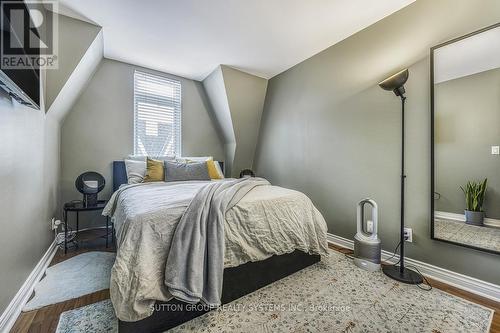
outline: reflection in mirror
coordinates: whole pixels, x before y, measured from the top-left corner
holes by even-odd
[[[433,238],[500,253],[500,26],[497,25],[482,31],[433,48],[433,83],[434,95],[433,99],[434,131],[434,158],[433,165],[434,177],[433,192],[434,209]]]

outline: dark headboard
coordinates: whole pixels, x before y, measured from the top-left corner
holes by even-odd
[[[119,160],[121,161],[113,161],[113,191],[116,191],[119,187],[120,185],[128,183],[126,171],[125,164],[123,160]],[[218,161],[223,172],[224,172],[224,162],[220,161]]]
[[[119,187],[120,185],[128,183],[126,171],[125,164],[123,160],[120,161],[113,161],[113,191],[116,191]]]

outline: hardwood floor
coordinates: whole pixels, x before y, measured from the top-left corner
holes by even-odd
[[[109,290],[103,290],[72,300],[45,307],[41,309],[28,312],[22,312],[11,331],[11,333],[43,333],[50,333],[55,332],[60,315],[62,312],[77,308],[109,298]],[[495,310],[493,321],[491,327],[490,333],[500,333],[500,303],[495,302],[490,300],[431,279],[429,279],[433,287],[440,289],[454,295],[485,306]],[[66,256],[61,250],[56,255],[50,265],[52,265],[60,262],[78,254],[90,251],[113,251],[112,248],[105,249],[103,239],[78,250],[70,250]],[[351,250],[331,245],[331,248],[346,254],[352,254]]]

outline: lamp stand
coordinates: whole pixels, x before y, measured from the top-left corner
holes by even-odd
[[[97,205],[98,201],[98,195],[97,193],[94,193],[90,194],[84,194],[83,197],[83,206],[86,207],[94,207]]]
[[[396,94],[401,97],[402,119],[402,138],[401,142],[402,146],[401,165],[401,183],[400,222],[400,257],[399,266],[393,265],[385,265],[382,270],[384,274],[400,282],[410,284],[419,284],[423,282],[421,275],[411,269],[405,268],[404,261],[404,248],[405,244],[404,233],[404,215],[405,181],[406,177],[405,172],[405,105],[406,97],[402,94]]]

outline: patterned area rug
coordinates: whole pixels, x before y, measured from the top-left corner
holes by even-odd
[[[351,260],[337,252],[331,250],[331,255],[321,262],[283,279],[176,328],[172,332],[310,332],[431,332],[435,333],[454,332],[488,332],[493,314],[492,310],[446,293],[436,289],[428,292],[414,286],[402,284],[388,278],[380,272],[370,273],[362,270],[353,265]],[[57,333],[76,332],[117,332],[117,321],[113,312],[111,302],[107,300],[81,308],[62,313]]]
[[[23,311],[31,311],[49,305],[54,304],[83,296],[100,290],[109,289],[111,270],[113,264],[115,260],[115,253],[107,252],[88,252],[76,256],[50,267],[46,271],[46,276],[35,286],[35,296],[24,306]]]

